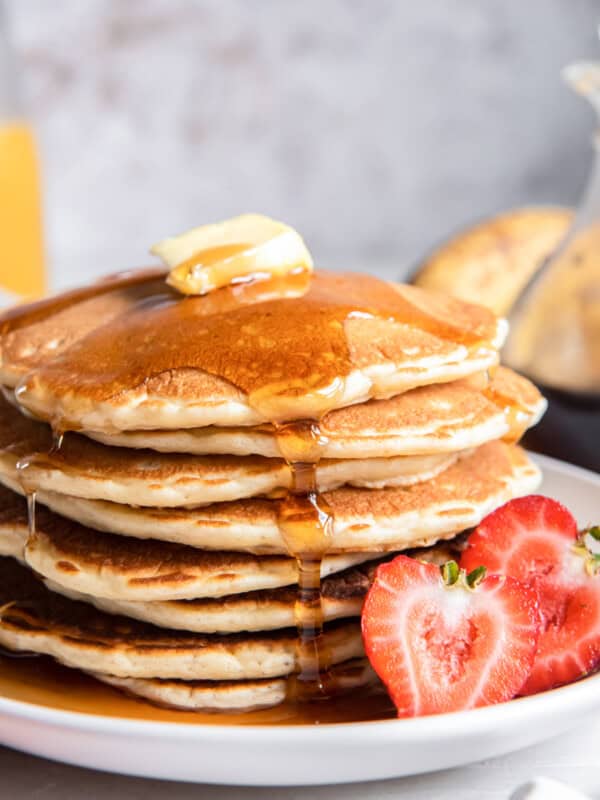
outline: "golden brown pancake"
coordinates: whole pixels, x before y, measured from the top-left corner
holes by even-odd
[[[511,434],[516,423],[522,430],[537,423],[545,409],[546,402],[532,383],[504,367],[499,367],[488,385],[484,375],[478,380],[471,379],[421,387],[385,400],[373,400],[328,412],[319,424],[322,443],[320,454],[323,458],[343,459],[387,458],[400,455],[435,454],[465,450]],[[266,424],[261,426],[225,428],[214,427],[155,431],[127,431],[111,434],[91,434],[93,438],[110,445],[200,455],[227,453],[242,456],[256,454],[271,458],[281,458],[275,427]]]
[[[333,519],[330,552],[346,552],[400,550],[432,544],[437,540],[452,538],[457,532],[476,525],[487,513],[513,497],[533,492],[539,485],[541,477],[539,469],[519,447],[493,441],[479,448],[430,481],[397,489],[369,490],[348,487],[325,493],[324,498],[331,508]],[[38,499],[57,513],[97,529],[143,539],[161,539],[210,550],[232,550],[259,553],[288,553],[278,525],[278,500],[256,499],[217,504],[197,509],[165,509],[136,507],[72,497],[49,492],[38,492]],[[0,481],[19,492],[19,485],[0,473]]]
[[[191,711],[245,711],[277,705],[285,700],[287,685],[286,679],[268,679],[249,681],[178,681],[163,679],[142,679],[120,678],[97,673],[93,676],[103,682],[145,699],[156,705]],[[366,659],[354,659],[332,667],[328,672],[334,678],[337,691],[343,692],[378,683],[377,677]]]
[[[412,287],[395,285],[366,275],[318,272],[311,276],[297,276],[292,280],[303,284],[290,293],[289,277],[224,288],[202,297],[183,298],[155,277],[125,291],[115,282],[120,312],[105,309],[113,293],[104,291],[100,298],[106,317],[96,312],[93,299],[86,299],[86,312],[97,325],[80,332],[81,319],[65,319],[72,310],[69,304],[54,315],[51,303],[29,318],[27,306],[0,321],[0,359],[2,383],[13,386],[29,370],[18,391],[19,401],[31,411],[59,427],[104,432],[153,428],[177,429],[210,425],[242,425],[322,416],[326,411],[375,398],[385,398],[421,385],[455,380],[495,365],[506,328],[489,310]],[[46,342],[50,334],[54,348],[52,357]]]
[[[206,551],[180,544],[113,535],[87,528],[75,521],[57,515],[40,506],[36,511],[36,531],[27,541],[24,552],[25,561],[39,574],[67,588],[94,596],[135,601],[146,601],[210,597],[214,598],[246,592],[273,588],[298,583],[298,567],[294,559],[281,555],[254,555],[247,553],[224,551]],[[322,566],[323,577],[375,557],[371,554],[358,553],[326,556]]]
[[[0,646],[11,650],[49,655],[68,666],[123,678],[174,678],[182,680],[242,680],[277,677],[292,674],[297,668],[297,635],[295,629],[224,636],[178,632],[159,628],[124,617],[102,613],[88,604],[74,601],[49,591],[31,572],[13,559],[0,558]],[[346,621],[330,623],[324,631],[324,652],[329,654],[331,664],[363,656],[359,623]]]
[[[136,602],[103,598],[75,592],[52,581],[45,580],[46,585],[53,591],[90,604],[109,613],[124,615],[162,627],[207,633],[233,633],[241,631],[270,630],[295,626],[295,607],[298,596],[296,587],[285,587],[212,599]],[[360,615],[364,598],[379,564],[396,556],[391,553],[383,559],[350,568],[324,579],[321,585],[321,598],[323,617],[326,622]],[[440,565],[451,559],[458,559],[462,548],[459,535],[456,540],[417,550],[404,551],[404,554]]]
[[[28,483],[40,489],[76,496],[149,506],[197,506],[255,496],[281,494],[293,486],[292,468],[282,459],[272,459],[259,456],[198,456],[110,447],[77,434],[66,434],[60,449],[52,450],[52,436],[48,426],[26,417],[7,401],[0,399],[0,472],[12,480],[16,481],[19,461],[27,463],[27,470],[22,475]],[[434,476],[451,464],[459,454],[442,453],[430,455],[400,456],[395,458],[367,459],[359,461],[323,460],[317,468],[317,484],[322,491],[346,484],[378,488],[389,485],[408,485]]]

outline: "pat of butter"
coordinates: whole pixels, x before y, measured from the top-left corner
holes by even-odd
[[[262,215],[254,214],[245,214],[220,223],[198,227],[180,235],[158,243],[151,248],[151,252],[160,257],[171,270],[166,281],[181,293],[189,295],[203,295],[215,289],[240,281],[281,275],[299,271],[312,271],[313,263],[309,252],[299,234],[291,227]]]

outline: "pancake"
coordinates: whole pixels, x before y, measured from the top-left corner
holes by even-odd
[[[377,398],[386,398],[421,385],[452,381],[494,366],[508,327],[487,309],[409,286],[395,285],[367,275],[318,272],[224,288],[201,297],[183,297],[154,276],[131,286],[132,277],[101,285],[101,296],[95,299],[93,288],[37,306],[14,309],[0,318],[0,383],[18,387],[19,402],[36,415],[53,423],[57,428],[107,432],[146,429],[176,429],[214,425],[252,425],[267,422],[320,417],[329,410]],[[85,304],[85,325],[77,307]],[[114,294],[119,311],[109,307]],[[101,314],[94,304],[97,300],[102,306]]]
[[[400,455],[435,454],[469,449],[513,433],[515,421],[522,430],[538,422],[546,407],[546,402],[531,382],[504,367],[498,367],[488,387],[481,389],[478,383],[486,383],[484,375],[480,381],[471,379],[445,384],[421,387],[386,400],[374,400],[329,412],[319,423],[321,438],[325,440],[320,452],[323,458],[338,459],[387,458]],[[199,455],[226,454],[244,456],[253,454],[271,458],[281,458],[275,427],[268,425],[250,427],[221,428],[215,427],[153,431],[127,431],[111,434],[91,433],[92,437],[106,444],[131,448],[149,448],[162,452],[175,452]],[[512,409],[518,409],[519,420],[511,418]]]
[[[294,608],[298,595],[297,586],[221,597],[216,599],[206,598],[187,600],[136,602],[89,595],[69,589],[67,580],[60,583],[50,580],[44,580],[49,589],[72,599],[82,601],[110,614],[123,615],[161,627],[203,633],[229,634],[244,631],[265,631],[292,627],[296,624]],[[329,622],[335,620],[360,616],[363,601],[370,582],[367,570],[352,568],[322,582],[322,605],[324,621]]]
[[[244,680],[287,676],[298,670],[296,629],[224,636],[178,632],[159,628],[124,617],[105,614],[84,603],[77,602],[51,592],[29,570],[10,558],[0,558],[0,645],[10,650],[48,655],[66,665],[90,672],[106,674],[121,678],[167,678],[185,680]],[[332,664],[363,656],[359,622],[333,622],[324,630],[324,652]]]
[[[289,587],[209,599],[144,602],[133,602],[96,597],[73,591],[52,581],[44,580],[49,589],[76,600],[86,602],[108,613],[123,615],[162,627],[205,633],[220,633],[224,634],[246,631],[270,630],[295,626],[295,606],[298,596],[296,587]],[[350,568],[322,580],[321,597],[323,617],[326,622],[360,615],[364,598],[373,578],[375,570],[382,560]],[[453,540],[446,544],[418,550],[405,551],[406,555],[439,564],[459,557],[461,549]],[[394,558],[394,553],[384,559]]]
[[[36,511],[36,532],[27,540],[24,552],[25,561],[39,574],[73,590],[100,597],[140,601],[217,597],[296,584],[298,580],[297,560],[281,555],[254,555],[246,553],[222,551],[205,551],[184,545],[154,540],[143,540],[99,532],[41,508]],[[326,555],[322,565],[323,577],[374,557],[373,553]]]
[[[0,556],[10,556],[24,561],[24,547],[28,534],[27,506],[23,498],[14,492],[0,485]]]
[[[175,681],[171,680],[118,678],[97,673],[93,677],[103,682],[128,693],[145,699],[156,705],[191,711],[237,711],[271,707],[280,704],[285,700],[287,683],[285,679],[266,679],[255,681]],[[338,691],[349,691],[360,687],[378,683],[377,677],[366,659],[354,659],[335,666],[328,670],[334,679]]]
[[[135,601],[208,597],[218,598],[243,592],[253,592],[296,584],[298,579],[296,560],[280,555],[257,556],[240,552],[204,551],[183,545],[153,540],[147,541],[103,533],[87,528],[75,521],[56,515],[37,503],[36,512],[36,531],[29,538],[25,500],[3,487],[0,493],[0,553],[28,563],[39,574],[73,590],[109,598],[118,598]],[[376,554],[356,553],[325,556],[322,565],[322,577],[328,576],[375,558]]]
[[[63,494],[122,503],[162,507],[196,506],[256,496],[282,494],[293,486],[292,470],[284,460],[252,456],[198,456],[110,447],[76,434],[65,434],[60,450],[52,450],[52,435],[48,426],[26,417],[7,401],[0,399],[0,472],[13,481],[17,480],[17,464],[21,458],[27,462],[26,480],[38,488]],[[324,460],[317,467],[317,488],[324,491],[348,484],[374,488],[385,486],[409,485],[432,477],[447,468],[460,453],[436,454],[360,460]]]
[[[479,448],[430,481],[403,488],[376,490],[346,488],[323,494],[333,514],[330,553],[397,550],[429,545],[441,539],[452,538],[457,532],[476,525],[487,513],[513,497],[533,492],[539,485],[541,476],[538,468],[519,447],[501,442],[492,442]],[[233,550],[262,554],[287,552],[277,521],[279,503],[275,500],[256,499],[217,504],[197,509],[162,509],[138,507],[72,497],[50,492],[38,492],[38,499],[58,514],[77,520],[89,527],[132,537],[176,542],[207,550]],[[0,481],[17,492],[20,487],[0,473]]]
[[[36,531],[27,544],[28,532],[25,503],[23,498],[0,486],[0,547],[5,540],[11,544],[1,551],[30,565],[52,591],[89,603],[108,613],[128,616],[163,627],[206,633],[227,633],[292,627],[295,623],[294,609],[297,598],[296,586],[237,592],[241,580],[264,581],[263,571],[258,569],[253,574],[253,566],[262,561],[269,579],[269,566],[288,560],[281,557],[266,556],[259,559],[235,553],[205,553],[182,546],[156,542],[147,542],[99,533],[38,507],[36,517]],[[352,563],[353,557],[333,557],[326,559],[323,571],[322,592],[323,613],[326,621],[359,615],[363,599],[380,559],[339,570],[344,560]],[[144,586],[160,585],[160,598],[168,597],[169,583],[176,586],[192,563],[192,571],[198,562],[206,566],[205,586],[213,589],[210,596],[183,600],[131,599],[145,594]],[[458,545],[453,542],[406,553],[420,559],[440,563],[458,556]],[[223,595],[223,587],[229,583],[232,593]],[[280,577],[275,572],[274,586]],[[211,555],[214,571],[210,573]]]

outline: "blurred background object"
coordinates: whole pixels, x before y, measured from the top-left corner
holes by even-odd
[[[428,253],[416,267],[412,280],[419,285],[483,304],[510,318],[510,331],[503,353],[503,361],[535,381],[549,400],[549,408],[540,425],[526,435],[526,442],[533,448],[600,472],[600,277],[600,130],[597,119],[594,137],[595,160],[575,215],[563,208],[549,206],[516,208],[480,221],[451,236]],[[586,98],[600,118],[600,61],[575,62],[562,71],[570,87]]]
[[[548,412],[538,431],[530,437],[530,443],[544,452],[560,457],[567,457],[579,464],[600,472],[600,87],[600,61],[575,63],[564,69],[564,76],[572,88],[587,99],[596,112],[595,160],[584,194],[569,232],[557,250],[550,256],[512,309],[510,333],[503,357],[508,363],[526,373],[539,384],[550,401]]]
[[[30,113],[42,145],[47,239],[53,287],[82,283],[96,275],[148,261],[148,244],[174,232],[250,210],[270,214],[300,229],[319,264],[365,269],[396,277],[450,233],[502,209],[531,204],[576,204],[591,160],[591,112],[559,81],[560,68],[574,59],[597,56],[598,3],[593,0],[459,0],[451,4],[437,0],[417,5],[392,1],[306,0],[302,3],[234,0],[6,0],[9,25]]]
[[[511,313],[511,329],[504,355],[511,365],[526,372],[540,383],[554,388],[579,394],[596,393],[600,399],[600,61],[571,63],[564,71],[564,76],[571,87],[588,100],[598,116],[594,141],[596,156],[584,194],[568,234],[558,249],[546,262],[524,293],[520,296]]]
[[[412,279],[415,284],[426,288],[451,294],[469,302],[481,303],[501,316],[507,316],[517,299],[537,272],[565,237],[574,217],[570,209],[553,206],[529,206],[509,210],[469,226],[440,243],[417,265]]]
[[[41,295],[46,287],[42,241],[40,187],[36,148],[32,129],[23,111],[20,99],[18,76],[8,36],[3,6],[0,0],[0,237],[2,258],[0,262],[0,306],[24,297],[30,298]]]

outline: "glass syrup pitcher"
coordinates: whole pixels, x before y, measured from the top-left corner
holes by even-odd
[[[504,361],[536,382],[549,400],[549,409],[542,423],[528,435],[526,442],[535,448],[600,472],[600,129],[594,136],[595,161],[583,198],[572,225],[563,242],[537,274],[511,313],[511,331],[503,355]],[[566,68],[563,74],[569,85],[588,100],[600,118],[600,62],[578,62]]]

